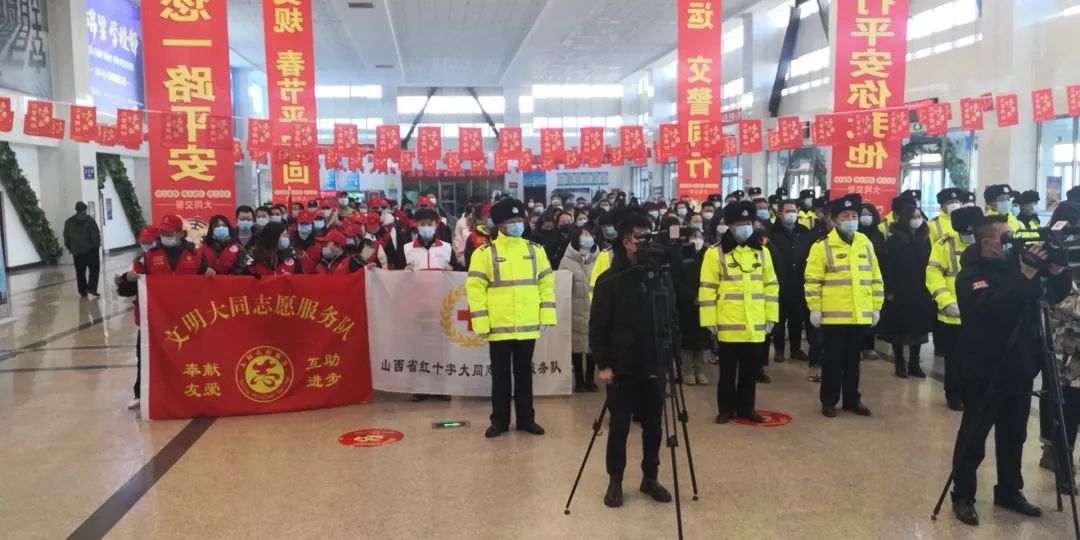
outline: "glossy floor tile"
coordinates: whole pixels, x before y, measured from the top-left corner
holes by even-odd
[[[197,425],[184,421],[143,422],[127,408],[135,371],[130,302],[108,293],[100,300],[81,300],[75,295],[70,266],[16,273],[12,278],[17,321],[0,329],[0,538],[64,538],[78,530],[87,537],[100,536],[105,523],[108,538],[361,538],[456,539],[675,538],[675,506],[655,504],[638,492],[640,449],[637,429],[631,432],[623,509],[603,507],[605,426],[587,466],[569,516],[562,511],[603,401],[603,393],[537,400],[537,419],[549,432],[543,438],[512,432],[494,440],[483,439],[489,405],[481,398],[412,404],[404,396],[381,394],[369,405],[268,416],[223,418]],[[1047,512],[1041,519],[1026,519],[993,507],[990,499],[994,476],[993,449],[980,470],[979,511],[984,524],[976,530],[956,522],[947,503],[939,521],[930,521],[930,512],[946,476],[959,415],[946,410],[940,381],[895,379],[888,362],[863,362],[863,395],[874,416],[825,419],[818,412],[817,385],[805,381],[805,363],[789,362],[768,367],[776,382],[758,387],[758,408],[792,415],[790,425],[772,428],[713,424],[715,387],[686,387],[692,448],[700,498],[693,502],[684,446],[677,449],[685,538],[839,539],[928,538],[1070,539],[1069,515],[1054,511],[1053,476],[1038,468],[1037,421],[1032,417],[1025,454],[1026,495]],[[364,427],[394,428],[405,433],[405,440],[387,447],[362,449],[338,445],[338,435]],[[661,481],[672,489],[670,452],[662,449]],[[470,420],[468,428],[432,430],[432,421]],[[121,256],[108,261],[106,273],[116,272],[128,262]]]

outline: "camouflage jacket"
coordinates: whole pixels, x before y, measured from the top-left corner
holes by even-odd
[[[1055,348],[1059,358],[1060,366],[1059,374],[1062,385],[1076,388],[1080,388],[1080,293],[1074,283],[1073,292],[1063,301],[1051,309],[1051,318],[1053,326]]]

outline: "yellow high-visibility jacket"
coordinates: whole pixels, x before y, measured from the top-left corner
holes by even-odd
[[[612,247],[602,251],[597,258],[594,264],[589,280],[588,296],[590,301],[592,300],[594,288],[599,277],[610,268],[613,257]]]
[[[779,285],[770,255],[763,246],[758,248],[740,245],[725,254],[720,244],[708,248],[702,263],[698,296],[701,327],[717,327],[719,342],[762,343],[765,339],[767,322],[777,322],[779,318]]]
[[[1003,214],[1007,217],[1008,224],[1014,235],[1022,228],[1017,218],[1010,213]],[[985,213],[986,216],[1002,215],[992,208],[989,208]]]
[[[525,340],[538,339],[541,326],[556,325],[556,303],[554,289],[554,275],[543,247],[526,240],[500,234],[490,243],[480,247],[473,254],[466,283],[466,292],[474,332],[479,335],[488,335],[488,341]]]
[[[942,211],[938,216],[929,221],[929,230],[931,246],[935,244],[937,240],[946,234],[954,232],[951,221],[951,215]]]
[[[891,212],[885,216],[878,225],[879,231],[887,238],[891,235],[890,229],[892,224],[896,219],[895,212]]]
[[[1017,218],[1018,229],[1014,229],[1014,237],[1021,238],[1038,239],[1039,237],[1038,229],[1041,225],[1037,216],[1033,216],[1030,221],[1025,221]]]
[[[826,236],[814,243],[810,251],[805,270],[805,296],[809,310],[822,312],[822,325],[839,325],[844,324],[873,325],[873,312],[881,310],[884,302],[884,289],[881,271],[872,243],[864,234],[856,232],[850,244],[843,240],[835,228]]]
[[[937,319],[943,323],[953,325],[961,325],[961,318],[948,316],[943,311],[949,304],[958,304],[955,285],[957,275],[961,269],[961,260],[962,254],[967,245],[962,242],[959,236],[954,230],[943,236],[933,243],[926,273],[926,285],[937,306]]]
[[[797,222],[809,229],[815,225],[818,219],[817,214],[813,210],[799,209]]]

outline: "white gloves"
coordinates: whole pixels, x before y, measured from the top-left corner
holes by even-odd
[[[960,317],[960,311],[956,303],[951,303],[946,306],[943,310],[944,314],[951,317]]]
[[[766,324],[766,328],[765,330],[766,334],[770,334],[774,328],[775,324],[775,323],[771,321],[767,321]]]
[[[881,314],[880,316],[880,311],[876,310],[872,312],[872,326],[876,326],[880,320]]]
[[[822,318],[823,316],[821,311],[812,311],[810,315],[810,321],[812,325],[816,328],[820,328],[822,324]]]

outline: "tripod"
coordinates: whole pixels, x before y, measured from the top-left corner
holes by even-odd
[[[677,522],[678,538],[683,539],[683,527],[681,509],[681,497],[677,467],[678,430],[674,423],[681,422],[690,474],[694,501],[698,500],[698,489],[688,430],[688,416],[682,382],[682,373],[676,345],[679,338],[678,328],[673,321],[673,303],[668,283],[668,266],[663,263],[641,267],[632,267],[622,271],[607,279],[612,279],[631,271],[644,271],[645,277],[642,286],[649,294],[649,306],[653,322],[653,342],[656,346],[655,359],[658,376],[655,381],[663,391],[662,419],[664,439],[671,453],[673,488]],[[602,408],[593,425],[593,432],[564,509],[564,514],[570,515],[570,507],[606,414],[610,407],[606,398]]]
[[[1023,325],[1028,322],[1033,308],[1038,311],[1038,331],[1043,361],[1042,371],[1043,377],[1043,389],[1033,394],[1037,397],[1044,397],[1051,404],[1054,421],[1054,447],[1057,454],[1057,466],[1059,471],[1064,470],[1068,479],[1074,534],[1076,539],[1080,540],[1080,523],[1077,513],[1073,464],[1069,450],[1066,446],[1066,438],[1063,408],[1063,398],[1060,385],[1059,373],[1051,328],[1050,313],[1051,307],[1047,298],[1047,282],[1044,274],[1040,278],[1040,295],[1036,304],[1026,306],[1005,347],[1005,354],[996,367],[987,391],[991,398],[1005,364]],[[955,465],[949,475],[931,515],[932,521],[937,519],[947,494],[955,478]],[[983,426],[986,421],[985,417],[992,399],[984,399],[979,411],[975,415],[975,426]],[[1062,511],[1062,476],[1055,472],[1057,511]],[[973,429],[959,448],[966,450],[973,442],[973,436],[981,430]],[[964,451],[956,454],[963,455]]]

